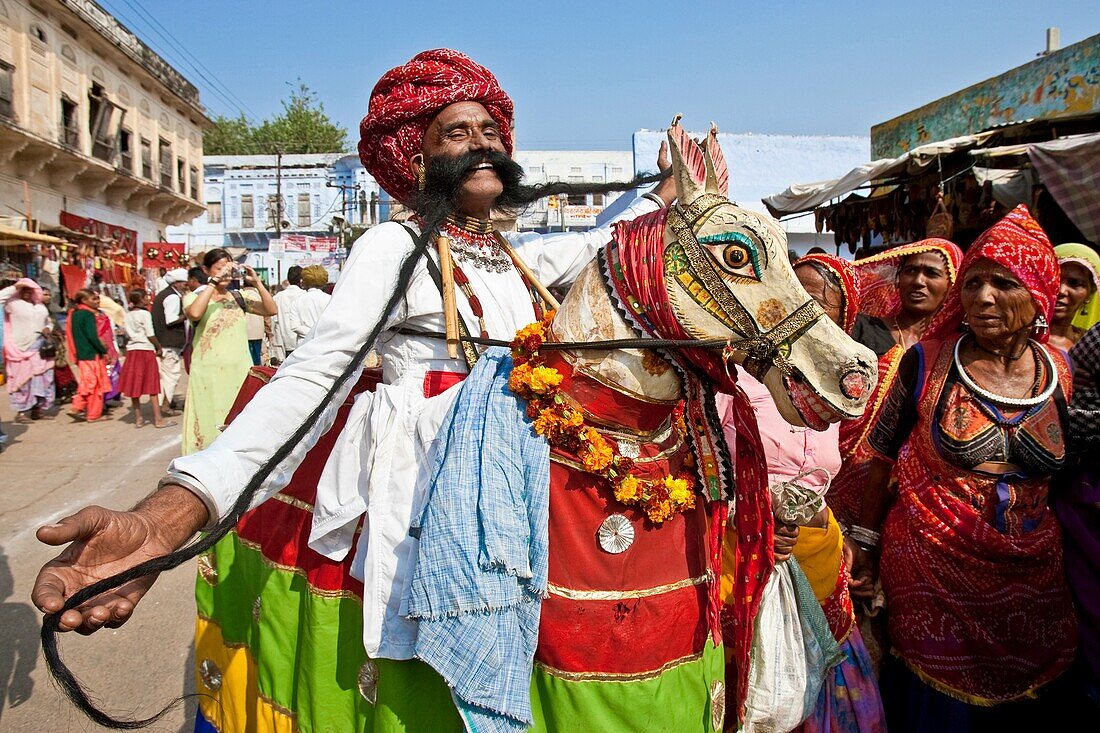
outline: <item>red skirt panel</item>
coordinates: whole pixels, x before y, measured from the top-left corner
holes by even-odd
[[[598,678],[606,675],[651,676],[703,652],[709,635],[708,598],[717,575],[708,562],[708,522],[706,504],[699,496],[695,508],[676,515],[658,526],[648,521],[641,510],[618,503],[605,481],[565,463],[572,459],[555,451],[551,468],[549,538],[549,596],[542,605],[537,661],[556,671]],[[664,445],[644,444],[635,472],[640,478],[656,478],[681,471],[688,448],[675,436]],[[623,515],[634,531],[633,542],[617,555],[603,549],[597,536],[601,526],[613,514]],[[660,453],[656,461],[644,461]]]
[[[160,395],[160,386],[159,369],[155,352],[150,350],[131,350],[126,352],[119,383],[119,391],[128,398],[139,398],[146,395]]]

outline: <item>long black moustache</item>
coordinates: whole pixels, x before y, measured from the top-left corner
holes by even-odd
[[[436,217],[441,212],[456,211],[463,181],[474,166],[486,162],[491,164],[502,184],[503,191],[496,201],[495,209],[508,215],[517,215],[541,199],[560,194],[577,196],[623,192],[660,181],[668,177],[669,173],[642,173],[627,181],[592,183],[551,182],[533,185],[523,184],[524,170],[518,163],[502,151],[473,151],[454,157],[438,156],[429,160],[425,170],[425,187],[418,193],[411,207],[423,218]]]
[[[426,219],[422,234],[416,239],[414,249],[400,265],[396,284],[380,318],[372,327],[366,340],[327,392],[321,402],[287,441],[283,443],[252,477],[226,517],[220,520],[208,533],[192,543],[163,557],[154,558],[78,591],[68,598],[61,610],[45,615],[41,632],[42,649],[50,674],[68,699],[89,718],[99,725],[110,729],[139,729],[153,724],[192,695],[182,696],[172,701],[157,713],[145,719],[116,718],[102,710],[92,701],[87,690],[63,661],[59,651],[57,637],[61,615],[106,592],[143,577],[173,569],[194,558],[211,548],[234,528],[268,478],[295,446],[305,438],[347,382],[360,371],[364,360],[375,344],[393,310],[404,297],[420,258],[426,256],[432,234],[443,221],[446,211],[432,219]]]

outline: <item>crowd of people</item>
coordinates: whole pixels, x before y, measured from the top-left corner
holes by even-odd
[[[777,520],[776,557],[788,547],[810,580],[844,654],[803,731],[994,731],[1039,729],[1100,704],[1098,524],[1095,470],[1086,448],[1100,441],[1093,367],[1100,332],[1095,311],[1100,261],[1091,248],[1073,243],[1055,248],[1023,205],[980,236],[965,252],[942,238],[898,246],[853,263],[822,254],[797,259],[794,272],[831,317],[879,356],[879,382],[863,417],[817,433],[790,427],[779,415],[766,390],[746,375],[739,381],[750,394],[767,451],[770,483],[797,482],[826,497],[820,514],[800,528]]]
[[[545,427],[608,409],[608,419],[661,410],[670,446],[639,445],[641,433],[585,432],[586,447],[537,462],[520,451],[501,456],[509,413],[490,413],[480,433],[447,428],[439,407],[474,367],[451,356],[442,335],[452,328],[433,259],[410,256],[435,231],[455,246],[453,281],[464,295],[457,317],[462,328],[492,339],[530,338],[544,317],[548,290],[588,276],[587,297],[607,296],[607,279],[626,268],[602,258],[598,277],[588,265],[611,237],[611,228],[547,235],[493,233],[490,211],[525,201],[511,162],[512,104],[490,72],[460,53],[439,48],[391,71],[377,85],[361,129],[360,156],[383,189],[418,213],[407,229],[390,223],[373,228],[355,248],[331,304],[319,273],[290,272],[288,286],[275,296],[219,249],[202,262],[210,282],[154,316],[153,353],[170,343],[155,331],[157,322],[193,324],[184,450],[151,496],[127,513],[91,507],[37,532],[46,544],[86,543],[88,557],[63,556],[43,569],[32,598],[43,612],[58,613],[75,588],[179,547],[202,528],[219,541],[199,558],[196,679],[203,685],[197,731],[306,726],[384,730],[638,730],[736,730],[761,689],[743,685],[759,657],[793,638],[728,615],[753,569],[785,568],[814,595],[797,613],[816,645],[797,648],[774,678],[812,692],[805,706],[796,728],[810,733],[1046,730],[1094,714],[1100,705],[1100,478],[1089,449],[1100,444],[1099,258],[1083,244],[1055,247],[1025,206],[1016,208],[963,250],[943,238],[905,244],[853,262],[818,253],[793,262],[798,280],[828,318],[879,359],[874,391],[856,370],[836,380],[856,398],[871,392],[863,417],[818,431],[791,425],[769,391],[749,373],[774,374],[763,356],[717,399],[725,441],[739,481],[735,496],[691,495],[679,473],[653,482],[714,514],[681,514],[668,523],[629,518],[626,477],[609,489],[591,477],[550,488],[550,531],[515,485],[490,484],[496,468],[569,477],[588,473],[608,435],[642,463],[680,451],[686,431],[704,442],[711,415],[670,417],[684,401],[592,387],[590,403],[556,423],[536,409]],[[422,445],[449,442],[453,434],[468,438],[448,460],[473,470],[479,494],[441,519],[473,559],[466,565],[425,564],[433,476]],[[673,172],[623,211],[619,220],[657,221],[690,188],[701,201],[721,199],[712,148],[692,144],[696,172],[680,150],[657,166]],[[219,429],[256,354],[249,347],[246,314],[275,318],[268,349],[288,362],[222,433]],[[107,594],[56,616],[60,629],[90,632],[126,622],[151,579],[124,596]],[[544,637],[538,613],[508,620],[516,583],[545,579],[572,562],[578,579],[524,595],[520,608],[549,599],[577,614]],[[103,380],[92,293],[81,302],[76,357],[92,386]],[[693,534],[641,562],[626,549],[692,516]],[[370,392],[352,390],[370,346],[381,352],[381,382]],[[747,498],[763,454],[771,512]],[[754,269],[740,230],[720,240],[741,254],[726,265]],[[440,606],[414,615],[415,590],[428,587]],[[549,391],[554,370],[529,365],[530,384]],[[596,669],[579,638],[611,649]],[[606,373],[561,367],[576,381],[608,379]],[[665,626],[641,641],[629,635],[656,617]],[[667,655],[664,636],[689,639],[681,655]],[[666,562],[683,574],[657,580],[645,575]],[[668,372],[667,362],[639,359],[649,377]],[[597,497],[572,515],[562,503],[579,495]],[[117,529],[130,521],[149,530],[140,540]],[[157,569],[195,557],[178,550]],[[636,310],[639,322],[674,308]],[[145,373],[128,380],[147,390]],[[822,665],[797,665],[813,653]]]
[[[280,308],[253,269],[236,264],[223,248],[206,253],[202,265],[187,269],[161,270],[152,290],[137,287],[128,293],[125,306],[112,299],[100,279],[75,293],[58,317],[49,310],[51,292],[29,277],[0,288],[0,306],[4,315],[3,373],[15,424],[26,424],[56,418],[55,405],[69,404],[65,414],[77,422],[95,423],[109,418],[113,410],[128,399],[136,428],[148,423],[139,405],[147,396],[154,428],[175,427],[182,401],[186,442],[195,451],[211,441],[251,365],[279,365],[313,326],[329,297],[328,274],[322,266],[292,266],[279,292],[283,302]],[[185,372],[190,373],[186,395],[175,394]],[[297,294],[307,295],[299,308],[295,302]],[[7,439],[0,429],[0,451]]]

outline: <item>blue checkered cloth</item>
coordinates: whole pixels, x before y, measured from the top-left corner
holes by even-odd
[[[409,598],[409,617],[420,620],[415,652],[445,679],[469,730],[484,733],[522,731],[532,724],[530,685],[542,597],[546,596],[548,560],[549,445],[533,431],[523,403],[507,389],[513,362],[506,348],[494,347],[486,351],[463,383],[455,404],[441,427],[426,507],[413,532],[421,537]]]

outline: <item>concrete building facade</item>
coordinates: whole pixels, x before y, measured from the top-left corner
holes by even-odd
[[[202,132],[211,124],[200,101],[198,89],[93,0],[0,0],[0,218],[19,228],[33,227],[71,239],[70,232],[93,234],[140,258],[142,243],[163,241],[168,226],[190,221],[201,213]]]
[[[538,184],[559,181],[573,183],[599,183],[628,180],[635,175],[634,157],[630,151],[520,151],[515,152],[515,158],[525,170],[527,184]],[[616,193],[542,199],[518,217],[516,224],[518,230],[540,232],[587,229],[593,227],[598,214],[621,195]],[[654,159],[647,170],[655,168]]]
[[[203,251],[215,246],[242,247],[254,251],[268,250],[270,241],[280,235],[327,236],[341,233],[341,227],[367,227],[388,218],[388,198],[382,195],[377,184],[361,165],[355,154],[324,154],[208,156],[203,159],[203,181],[201,187],[205,212],[186,224],[168,229],[171,241],[187,243],[189,252]]]

